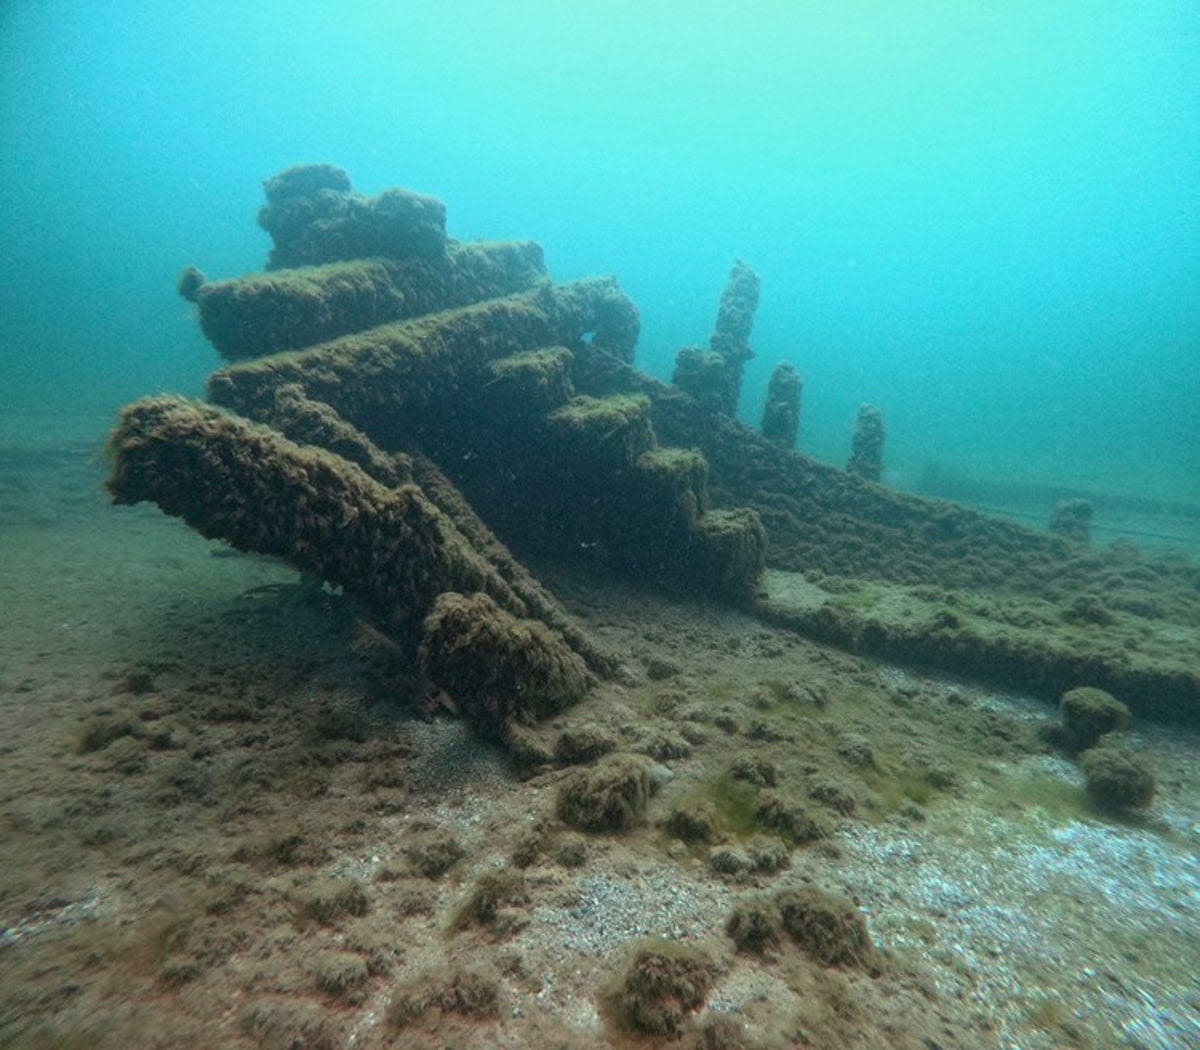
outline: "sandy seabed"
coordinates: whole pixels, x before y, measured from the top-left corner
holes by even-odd
[[[402,679],[381,679],[346,600],[270,561],[235,554],[147,507],[108,507],[99,452],[81,447],[0,449],[0,803],[5,857],[0,876],[0,1047],[842,1047],[1175,1048],[1200,1045],[1200,780],[1196,732],[1139,724],[1127,738],[1157,771],[1159,795],[1146,816],[1115,822],[1088,809],[1077,766],[1040,745],[1035,729],[1054,712],[1039,702],[830,650],[733,612],[539,565],[542,578],[625,664],[621,677],[543,729],[547,738],[591,741],[647,756],[659,787],[639,828],[582,836],[554,817],[565,767],[523,776],[449,717],[421,718]],[[724,926],[736,906],[782,887],[811,885],[851,898],[865,917],[878,953],[870,968],[824,967],[784,940],[757,954],[737,951]],[[712,965],[704,1002],[664,1035],[641,1035],[623,1026],[619,995],[633,949],[650,937],[688,944]],[[808,811],[823,835],[798,845],[740,822],[760,789]],[[674,813],[714,814],[712,841],[682,841],[666,829]],[[772,843],[779,870],[738,869],[736,854]],[[739,764],[776,782],[756,788],[729,774]],[[722,846],[731,869],[714,870]]]

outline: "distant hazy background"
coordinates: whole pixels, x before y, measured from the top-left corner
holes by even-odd
[[[556,279],[614,271],[643,310],[639,365],[666,378],[679,345],[706,341],[729,265],[740,256],[759,270],[763,291],[742,415],[756,422],[768,370],[786,357],[806,376],[801,447],[821,459],[844,462],[856,406],[867,400],[883,409],[889,430],[886,464],[892,482],[912,486],[932,460],[980,477],[1051,482],[1200,499],[1200,5],[1190,0],[824,2],[394,0],[390,2],[0,2],[0,417],[0,439],[21,441],[20,421],[48,406],[61,413],[63,431],[102,429],[119,403],[164,388],[197,394],[216,361],[173,284],[188,262],[219,278],[262,267],[269,241],[254,223],[263,178],[294,162],[336,162],[366,193],[401,184],[445,199],[452,236],[538,239]]]

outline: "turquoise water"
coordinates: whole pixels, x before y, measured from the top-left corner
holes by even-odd
[[[857,405],[873,401],[888,419],[887,479],[914,486],[929,461],[978,476],[1200,500],[1200,7],[1191,2],[801,3],[607,2],[222,3],[14,2],[0,4],[0,400],[6,441],[35,413],[58,412],[64,429],[102,427],[119,403],[164,388],[196,394],[217,360],[173,286],[180,268],[193,262],[215,278],[262,267],[269,241],[254,223],[263,178],[293,163],[324,160],[346,167],[360,191],[403,185],[446,200],[452,236],[538,239],[556,279],[615,271],[644,312],[639,365],[666,378],[678,346],[707,340],[726,273],[739,256],[759,270],[763,291],[742,413],[755,422],[770,367],[786,357],[806,376],[802,447],[820,459],[843,462]]]

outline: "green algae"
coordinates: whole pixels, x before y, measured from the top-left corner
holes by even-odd
[[[758,790],[754,785],[734,779],[731,775],[723,775],[706,783],[702,794],[715,808],[714,822],[717,829],[739,839],[748,838],[759,830],[757,820]]]

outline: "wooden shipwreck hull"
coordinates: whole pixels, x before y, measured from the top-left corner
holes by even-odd
[[[272,261],[305,264],[213,284],[189,269],[179,290],[198,305],[205,332],[231,363],[211,376],[206,405],[158,397],[127,407],[111,439],[117,464],[109,486],[118,502],[153,501],[206,535],[283,559],[346,589],[380,627],[405,643],[481,732],[496,736],[568,704],[615,665],[508,549],[603,564],[657,585],[735,602],[811,636],[863,651],[985,678],[1052,697],[1077,684],[1107,688],[1136,710],[1176,719],[1200,719],[1200,658],[1192,632],[1200,619],[1200,571],[1189,565],[1149,560],[1128,547],[1103,552],[950,504],[900,493],[797,453],[734,421],[758,285],[748,267],[735,266],[709,350],[684,350],[673,385],[652,380],[633,367],[639,311],[611,278],[556,285],[546,276],[536,244],[460,245],[445,237],[441,203],[393,189],[376,199],[354,194],[338,168],[294,168],[270,181],[262,220],[277,242]]]

